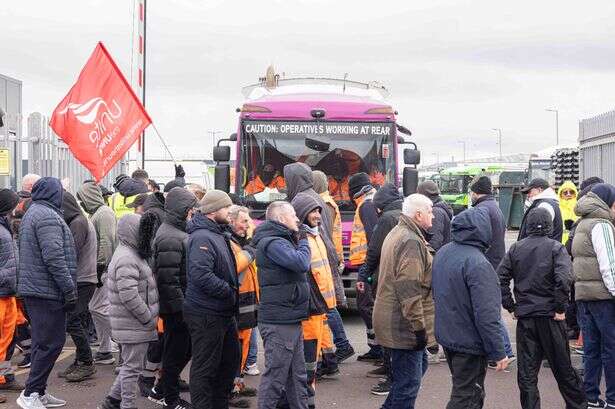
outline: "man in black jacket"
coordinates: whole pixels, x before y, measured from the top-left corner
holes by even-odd
[[[519,231],[518,240],[521,240],[529,235],[527,229],[527,217],[532,209],[540,207],[546,209],[550,215],[554,227],[548,237],[561,242],[563,235],[563,222],[561,212],[559,205],[559,198],[546,180],[540,178],[536,178],[531,181],[521,192],[527,195],[526,203],[527,209],[524,215]]]
[[[170,189],[164,207],[166,213],[163,223],[158,229],[153,243],[154,273],[156,277],[158,286],[160,307],[160,315],[164,323],[164,333],[162,361],[162,374],[158,384],[155,388],[156,396],[150,396],[169,408],[181,409],[186,407],[186,403],[180,397],[179,375],[190,360],[191,355],[190,340],[190,335],[183,316],[184,295],[186,290],[186,245],[188,238],[186,231],[186,222],[191,218],[197,203],[196,197],[189,191],[180,187]]]
[[[366,260],[362,267],[360,268],[357,281],[357,291],[360,293],[369,293],[374,299],[376,295],[378,275],[378,270],[383,242],[388,234],[398,223],[402,208],[403,198],[400,194],[396,186],[391,183],[387,183],[373,196],[373,203],[378,213],[378,221],[371,236],[368,246]],[[386,348],[383,352],[383,366],[368,372],[368,376],[373,377],[387,378],[374,386],[371,391],[374,395],[386,395],[390,390],[390,357]],[[370,321],[373,311],[373,304],[369,314]]]
[[[538,373],[544,356],[549,363],[567,408],[586,409],[587,402],[580,378],[572,367],[566,331],[565,314],[572,279],[570,258],[562,244],[547,237],[552,231],[551,217],[548,211],[540,207],[531,211],[527,217],[527,229],[528,237],[512,245],[498,269],[500,278],[503,306],[517,318],[518,385],[520,390],[521,404],[523,408],[540,408],[540,397],[537,385]],[[514,280],[514,299],[510,289],[510,280]]]
[[[265,222],[256,229],[252,242],[256,249],[257,272],[260,289],[260,299],[258,319],[259,330],[264,342],[266,368],[262,375],[258,396],[258,409],[275,409],[284,392],[290,409],[308,409],[307,375],[304,355],[302,321],[308,319],[310,292],[306,276],[311,267],[311,250],[305,232],[299,233],[299,221],[292,206],[286,202],[273,202],[267,209]]]
[[[238,284],[235,260],[229,243],[230,235],[225,231],[228,224],[228,211],[232,204],[230,197],[225,192],[218,190],[209,190],[199,204],[199,212],[195,214],[188,225],[187,231],[189,235],[186,254],[187,262],[187,280],[184,301],[184,318],[188,327],[192,343],[192,363],[190,371],[190,392],[193,406],[197,408],[227,408],[235,377],[240,360],[240,348],[237,333],[236,317],[238,313]]]
[[[417,193],[423,194],[432,200],[433,206],[433,212],[434,216],[431,229],[428,232],[428,240],[431,247],[437,252],[444,245],[451,241],[451,222],[453,215],[453,211],[449,204],[442,200],[439,189],[436,183],[430,180],[428,180],[419,184],[417,188]]]
[[[485,251],[485,256],[496,271],[505,253],[505,241],[506,225],[504,217],[492,193],[492,184],[491,179],[487,176],[481,176],[470,185],[470,194],[473,207],[480,208],[486,210],[489,217],[492,234],[489,248]],[[514,361],[515,357],[508,332],[503,320],[501,320],[501,331],[505,344],[505,351],[510,361]],[[490,369],[494,369],[498,365],[492,361],[488,363]]]

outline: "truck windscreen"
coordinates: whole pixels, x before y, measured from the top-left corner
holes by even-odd
[[[395,123],[283,121],[242,121],[240,169],[237,192],[254,205],[260,203],[264,205],[274,200],[280,200],[285,198],[286,185],[283,176],[283,169],[286,164],[300,162],[307,164],[314,170],[320,170],[326,174],[331,195],[343,207],[352,206],[348,188],[348,180],[350,176],[359,172],[369,173],[373,184],[378,185],[394,180],[395,166],[393,139],[395,132]]]

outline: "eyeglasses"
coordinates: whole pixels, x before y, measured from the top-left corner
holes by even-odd
[[[574,196],[575,194],[576,193],[572,190],[564,190],[562,193],[563,195],[568,196]]]

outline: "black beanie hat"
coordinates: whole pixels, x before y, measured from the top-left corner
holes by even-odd
[[[604,183],[604,180],[599,177],[593,176],[582,181],[580,185],[580,191],[584,190],[589,187],[599,183]]]
[[[606,203],[608,207],[612,207],[615,202],[615,187],[609,184],[603,183],[599,183],[594,185],[591,192],[597,195],[600,199]]]
[[[19,196],[14,192],[9,189],[5,188],[0,190],[0,216],[3,216],[13,211],[19,202]]]
[[[489,177],[485,176],[482,176],[472,183],[470,188],[473,193],[480,194],[492,194],[492,183]]]
[[[362,190],[362,188],[368,185],[371,185],[371,181],[369,176],[366,172],[361,172],[351,176],[349,180],[349,191],[351,198],[355,198],[353,197]]]

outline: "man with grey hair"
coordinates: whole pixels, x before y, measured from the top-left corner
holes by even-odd
[[[274,409],[284,394],[291,409],[308,409],[307,375],[304,356],[302,322],[308,318],[310,293],[306,275],[311,269],[311,252],[305,231],[300,231],[299,222],[294,209],[288,202],[278,202],[271,203],[266,212],[266,221],[257,228],[251,244],[256,247],[256,259],[260,289],[260,299],[258,319],[258,326],[264,343],[266,367],[261,379],[258,402],[259,409]]]
[[[22,189],[20,189],[24,192],[31,192],[32,190],[33,185],[41,178],[41,176],[36,174],[26,174],[22,179]]]
[[[433,333],[434,307],[431,292],[431,270],[432,258],[424,234],[432,225],[433,216],[432,201],[427,197],[420,194],[412,194],[404,199],[398,225],[392,229],[384,241],[381,252],[379,281],[373,314],[373,322],[377,342],[384,347],[390,349],[392,382],[391,390],[382,408],[388,409],[413,408],[423,376],[427,369],[427,360],[426,347],[436,345]]]

